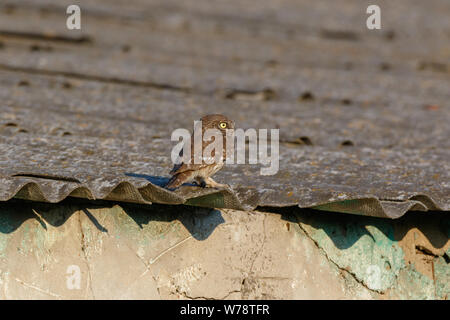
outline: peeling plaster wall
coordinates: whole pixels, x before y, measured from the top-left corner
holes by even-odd
[[[100,202],[84,203],[67,201],[56,205],[22,202],[0,203],[0,299],[7,299],[134,299],[397,299],[447,299],[449,292],[450,223],[447,213],[428,213],[425,220],[423,213],[410,213],[398,220],[391,220],[291,208],[282,209],[264,208],[259,211],[212,210],[185,206],[167,206],[163,205],[141,206]],[[79,288],[75,285],[73,268],[79,270]]]

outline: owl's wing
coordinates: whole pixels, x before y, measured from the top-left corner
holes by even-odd
[[[208,164],[188,164],[180,163],[182,164],[174,165],[174,167],[169,174],[174,175],[184,172],[189,171],[196,171],[200,169],[204,168],[208,166]]]
[[[171,171],[170,170],[169,174],[173,175],[177,173],[177,170],[181,168],[183,164],[184,163],[178,163],[180,164],[175,164]],[[183,149],[181,149],[179,153],[179,157],[182,158],[183,156]]]
[[[173,168],[170,172],[171,175],[175,175],[183,172],[190,171],[194,171],[208,166],[209,165],[205,163],[201,164],[189,164],[182,163],[178,164],[175,164]],[[182,148],[179,154],[180,157],[183,157],[183,150]]]

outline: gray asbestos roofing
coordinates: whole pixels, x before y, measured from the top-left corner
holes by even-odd
[[[253,1],[153,1],[133,0],[108,2],[78,1],[82,11],[82,31],[70,31],[66,28],[64,11],[71,1],[15,0],[0,3],[0,201],[16,198],[57,203],[68,196],[142,203],[184,204],[249,210],[261,206],[297,206],[392,218],[400,217],[409,210],[450,210],[450,2],[444,0],[422,1],[379,1],[382,9],[382,30],[368,30],[365,25],[367,2],[331,1],[325,6],[306,0],[269,1],[267,6],[255,6]],[[231,184],[232,191],[185,186],[175,191],[163,189],[171,167],[171,132],[178,127],[192,129],[193,121],[208,113],[222,113],[234,119],[238,128],[280,128],[280,171],[274,176],[261,176],[259,165],[229,165],[216,174],[215,181]]]

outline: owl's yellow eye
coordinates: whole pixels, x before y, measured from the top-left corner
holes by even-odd
[[[221,122],[219,125],[219,126],[221,129],[225,129],[227,126],[228,125],[224,122]]]

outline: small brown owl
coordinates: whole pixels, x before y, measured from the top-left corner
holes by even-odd
[[[227,140],[226,130],[234,130],[234,122],[223,115],[217,114],[203,116],[200,120],[202,121],[202,137],[207,129],[218,129],[223,137],[223,156],[220,161],[217,161],[213,163],[206,163],[204,158],[201,159],[201,163],[197,164],[194,163],[194,135],[191,136],[191,162],[187,163],[175,164],[170,173],[172,176],[166,187],[170,189],[176,188],[182,185],[182,184],[195,181],[198,184],[203,187],[228,187],[228,185],[216,183],[211,177],[213,175],[223,167],[226,156],[226,138]],[[202,138],[202,155],[205,148],[214,141],[204,141]],[[180,157],[183,157],[183,150],[181,150]],[[216,156],[214,151],[211,154],[212,157]]]

